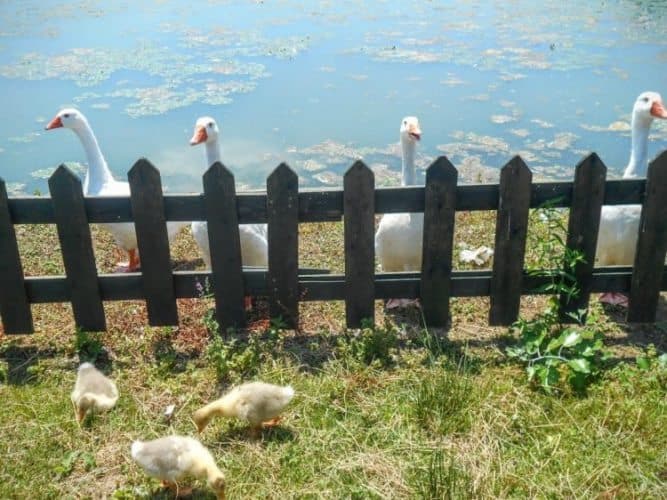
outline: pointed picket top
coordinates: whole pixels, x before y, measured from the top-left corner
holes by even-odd
[[[502,167],[501,172],[501,176],[503,171],[513,171],[517,176],[519,173],[528,172],[532,178],[532,173],[529,168],[520,155],[515,155],[506,165]]]
[[[426,183],[430,180],[436,181],[437,180],[445,182],[456,182],[458,178],[458,171],[446,156],[439,156],[428,168],[426,172]]]
[[[221,162],[217,161],[211,165],[203,175],[203,180],[204,184],[211,182],[219,182],[223,183],[228,182],[234,183],[235,179],[233,173],[226,167]]]
[[[61,164],[54,172],[49,178],[48,183],[51,190],[52,187],[60,184],[81,185],[81,181],[78,175],[76,174],[69,168],[65,164]]]
[[[353,177],[357,177],[366,178],[369,176],[374,177],[372,170],[361,160],[357,160],[344,174],[344,178]]]
[[[278,165],[270,174],[267,179],[267,185],[271,184],[275,184],[277,182],[294,182],[294,181],[298,182],[298,176],[287,164],[283,162]]]
[[[141,158],[136,161],[132,168],[127,172],[128,179],[131,184],[139,182],[143,184],[148,182],[160,184],[160,172],[147,158]]]
[[[579,161],[575,168],[575,177],[577,176],[577,172],[582,169],[589,169],[593,171],[597,174],[606,176],[607,168],[603,161],[599,157],[596,152],[592,152]]]

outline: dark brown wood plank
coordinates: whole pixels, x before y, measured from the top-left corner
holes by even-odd
[[[343,214],[343,191],[326,189],[318,191],[311,190],[299,193],[299,220],[303,222],[339,221]],[[420,212],[424,205],[424,187],[377,188],[375,197],[376,213]],[[88,197],[85,201],[89,223],[114,222],[132,222],[130,200],[125,197]],[[10,213],[15,224],[56,223],[49,198],[22,197],[9,200]],[[483,185],[462,185],[457,187],[456,211],[495,210],[498,205],[498,184]],[[206,219],[204,197],[200,194],[180,195],[170,194],[164,196],[165,216],[168,220],[190,221]],[[604,205],[641,203],[645,185],[645,179],[611,180],[606,181]],[[531,188],[531,207],[535,208],[554,198],[561,199],[555,206],[565,207],[571,204],[572,182],[549,182],[533,184]],[[266,194],[262,192],[252,193],[237,193],[237,202],[239,223],[265,223],[267,219],[266,206]]]
[[[13,334],[30,333],[34,332],[31,311],[25,286],[22,265],[19,252],[15,230],[9,209],[9,201],[5,181],[0,177],[0,314],[2,318],[4,334]]]
[[[344,237],[345,259],[345,295],[346,325],[351,328],[359,328],[365,318],[374,322],[374,301],[375,297],[374,282],[374,261],[375,257],[374,240],[374,215],[375,211],[374,180],[373,172],[362,161],[357,161],[344,175]]]
[[[628,322],[655,322],[661,282],[660,277],[665,267],[664,263],[667,245],[667,150],[648,165],[645,200],[642,207],[639,228],[639,235],[632,279],[627,317]]]
[[[591,280],[593,271],[602,204],[604,199],[605,180],[607,168],[596,154],[592,153],[584,159],[576,166],[571,205],[568,222],[567,247],[571,249],[582,253],[585,261],[578,264],[573,271],[579,291],[578,297],[569,297],[565,294],[560,294],[561,321],[570,321],[574,320],[567,313],[576,314],[580,310],[587,310],[591,288]]]
[[[130,183],[132,212],[134,219],[141,264],[141,270],[150,326],[178,325],[178,314],[171,267],[169,245],[164,212],[160,174],[156,168],[146,159],[139,159],[128,173],[128,179]]]
[[[203,176],[208,233],[211,257],[213,291],[216,303],[216,316],[222,332],[226,332],[228,328],[237,328],[245,326],[244,297],[244,288],[239,230],[234,175],[220,163],[216,161]]]
[[[95,257],[93,250],[90,230],[85,211],[83,190],[80,178],[65,166],[61,164],[49,179],[48,183],[51,196],[63,260],[71,295],[71,302],[76,325],[85,331],[106,331],[105,313],[98,285]]]
[[[456,189],[458,174],[456,169],[445,156],[437,159],[428,169],[426,174],[422,258],[422,269],[420,290],[422,307],[427,326],[446,327],[449,317],[450,279],[452,270],[453,239],[455,221]]]
[[[293,328],[298,327],[298,217],[298,176],[284,163],[276,168],[267,179],[267,203],[269,259],[268,282],[269,310],[272,318],[281,317],[288,327]]]
[[[532,174],[521,158],[516,156],[501,170],[496,228],[493,270],[493,275],[491,280],[489,325],[509,325],[517,319],[519,312],[526,241],[530,200]]]

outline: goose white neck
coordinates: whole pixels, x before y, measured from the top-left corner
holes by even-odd
[[[646,120],[633,116],[632,121],[632,148],[629,162],[623,174],[623,178],[628,178],[645,177],[647,172],[648,162],[648,140],[650,128],[652,120]]]
[[[102,154],[95,136],[91,128],[87,126],[85,127],[78,127],[72,129],[78,136],[83,146],[87,159],[88,167],[84,181],[84,194],[95,193],[103,186],[114,181],[112,174]]]
[[[205,144],[206,149],[207,169],[213,164],[221,160],[219,141],[216,139],[211,141],[207,141]]]
[[[416,184],[415,159],[416,145],[414,141],[401,137],[402,163],[402,175],[401,182],[403,186],[413,185]]]

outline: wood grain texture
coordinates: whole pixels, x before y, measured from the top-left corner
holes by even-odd
[[[4,334],[17,334],[30,333],[34,331],[31,311],[24,281],[24,276],[14,227],[9,208],[9,201],[5,181],[0,178],[0,314],[2,318]]]
[[[62,164],[50,178],[48,183],[53,205],[63,261],[70,290],[73,313],[77,327],[87,331],[106,331],[105,313],[98,285],[96,264],[90,230],[85,210],[82,185],[78,176]]]
[[[132,213],[134,218],[141,263],[141,270],[150,326],[178,325],[178,315],[171,266],[169,245],[162,196],[162,189],[160,175],[156,168],[145,159],[139,159],[128,173],[128,179],[130,184]]]
[[[374,322],[374,302],[375,298],[374,281],[375,252],[374,245],[374,215],[375,211],[374,200],[374,174],[362,161],[357,161],[344,175],[344,237],[345,259],[345,299],[346,323],[349,328],[358,328],[362,326],[362,321],[366,319]]]
[[[455,218],[457,171],[446,157],[441,157],[428,168],[426,175],[421,284],[420,286],[421,302],[425,319],[427,325],[437,327],[446,327],[449,317],[450,281],[452,269],[453,241]]]
[[[269,248],[268,292],[270,314],[272,318],[280,317],[289,328],[298,328],[298,222],[298,176],[284,163],[276,168],[267,179],[268,244]]]
[[[520,305],[521,292],[530,200],[532,174],[521,158],[516,156],[501,170],[499,190],[499,200],[497,215],[493,270],[493,275],[491,280],[489,325],[509,325],[517,319]]]
[[[209,242],[211,257],[213,291],[216,303],[216,317],[223,333],[229,328],[236,328],[245,326],[243,274],[234,177],[232,173],[220,163],[216,162],[208,169],[203,178]]]
[[[640,219],[638,240],[631,285],[627,318],[628,322],[655,322],[661,284],[661,279],[667,247],[667,150],[649,164],[647,175],[645,200],[643,204]]]
[[[569,297],[564,294],[560,295],[561,315],[561,321],[570,321],[574,320],[566,313],[576,314],[580,310],[587,310],[591,288],[591,281],[594,265],[600,219],[605,190],[606,167],[594,152],[584,159],[576,166],[572,193],[572,203],[569,214],[567,238],[566,244],[568,248],[582,253],[585,261],[578,263],[574,270],[574,274],[579,291],[578,297]]]

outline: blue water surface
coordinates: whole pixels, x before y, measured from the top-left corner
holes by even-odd
[[[0,3],[0,90],[4,119],[0,121],[0,174],[13,193],[48,192],[46,178],[60,162],[86,169],[84,153],[75,135],[66,130],[43,131],[44,126],[62,106],[77,106],[87,115],[115,177],[122,178],[140,156],[149,158],[159,169],[170,192],[200,191],[205,166],[203,149],[187,145],[197,116],[212,115],[222,127],[223,162],[234,171],[239,188],[263,188],[267,174],[283,160],[296,170],[304,187],[342,186],[342,173],[358,157],[374,168],[378,185],[397,184],[400,167],[397,140],[401,117],[418,115],[423,131],[417,162],[421,172],[437,155],[446,154],[468,182],[487,180],[516,153],[523,157],[538,178],[570,178],[575,164],[588,152],[597,151],[614,176],[620,174],[630,155],[629,114],[636,95],[647,89],[667,94],[667,2],[631,1],[577,2],[564,0],[464,1],[451,2],[401,1],[235,1],[188,2],[177,0],[118,2],[42,0]],[[653,124],[650,156],[667,147],[667,122]]]

